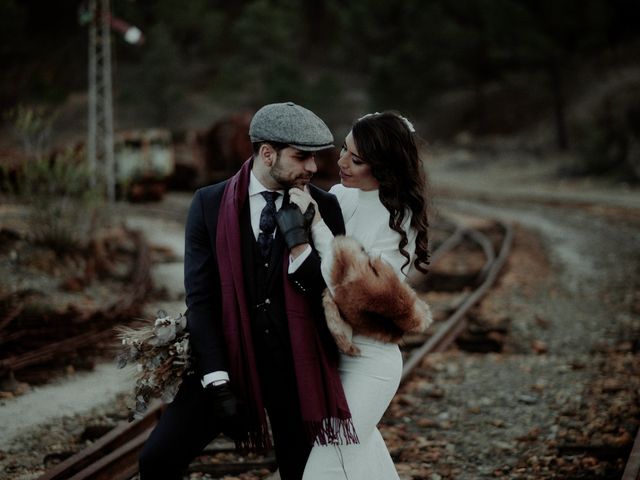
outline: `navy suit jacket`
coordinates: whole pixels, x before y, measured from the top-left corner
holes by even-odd
[[[195,194],[191,204],[186,225],[185,244],[185,262],[184,266],[188,329],[190,333],[190,341],[196,361],[196,370],[199,376],[219,370],[228,371],[221,318],[220,283],[217,257],[226,253],[216,251],[216,234],[220,204],[227,181],[199,189]],[[321,295],[326,285],[320,271],[320,258],[314,249],[303,263],[289,278],[293,285],[304,292],[314,316],[321,321],[317,326],[325,335],[327,331],[322,310]],[[309,185],[311,195],[317,203],[324,221],[335,235],[345,234],[345,230],[343,218],[336,197],[312,185]],[[285,248],[284,254],[289,254]]]

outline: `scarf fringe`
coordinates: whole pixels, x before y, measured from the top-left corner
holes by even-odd
[[[235,448],[237,452],[242,453],[248,452],[259,453],[265,452],[273,448],[273,446],[268,426],[262,423],[258,429],[249,431],[247,437],[239,440],[235,440]]]
[[[319,421],[306,421],[304,424],[307,436],[314,445],[339,445],[358,444],[359,440],[351,418],[344,419],[332,417],[323,419]]]

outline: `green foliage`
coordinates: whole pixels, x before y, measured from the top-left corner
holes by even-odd
[[[615,96],[606,97],[588,119],[581,122],[577,125],[574,137],[579,157],[579,162],[575,173],[600,175],[605,174],[612,175],[626,181],[635,182],[640,182],[640,88],[635,86],[622,92],[617,92]]]
[[[29,156],[40,156],[48,145],[48,141],[51,133],[51,128],[57,114],[50,112],[47,108],[28,106],[20,104],[5,113],[5,117],[12,125],[14,133],[19,139],[23,146],[25,153]]]
[[[72,151],[67,151],[51,159],[40,157],[27,161],[17,176],[15,185],[10,186],[9,190],[16,201],[30,205],[29,230],[33,241],[47,246],[61,252],[71,251],[86,247],[98,225],[104,220],[104,200],[96,188],[91,187],[89,173],[85,159]]]
[[[225,86],[237,89],[247,89],[252,92],[252,100],[256,103],[264,103],[289,99],[296,100],[305,89],[304,78],[301,73],[302,68],[298,60],[300,31],[301,22],[298,9],[289,9],[286,2],[277,3],[269,0],[256,0],[247,5],[238,19],[230,28],[230,35],[234,40],[233,50],[230,54],[228,61],[220,65],[220,78],[225,81]]]
[[[231,2],[219,0],[158,0],[151,2],[112,1],[113,14],[143,29],[147,42],[139,48],[114,41],[114,86],[121,102],[147,113],[153,124],[170,125],[186,93],[209,89],[217,102],[233,108],[255,107],[269,101],[290,99],[323,110],[339,117],[343,91],[359,105],[364,90],[371,109],[396,108],[419,117],[447,91],[472,92],[465,119],[481,132],[491,105],[487,91],[497,89],[519,91],[527,98],[527,89],[541,91],[535,97],[549,116],[558,122],[557,132],[564,132],[566,104],[571,100],[568,85],[575,83],[585,61],[591,61],[592,54],[638,40],[638,16],[632,0],[406,0],[397,3],[386,0],[315,0],[247,0]],[[86,27],[72,26],[77,2],[27,2],[0,0],[0,66],[4,66],[0,89],[0,101],[13,102],[25,92],[60,99],[72,85],[59,79],[72,76],[76,90],[84,88],[86,76],[77,72],[85,70]],[[512,78],[531,77],[526,90],[512,83]]]
[[[156,20],[152,29],[159,24],[163,24],[166,31],[162,34],[170,38],[186,60],[201,61],[203,55],[214,55],[220,53],[223,39],[223,33],[225,29],[225,16],[223,11],[212,8],[210,0],[191,0],[187,2],[180,0],[163,0],[154,3],[151,9]]]
[[[19,202],[30,205],[29,230],[33,240],[46,245],[58,251],[65,251],[85,247],[98,220],[98,209],[102,206],[103,200],[96,189],[91,186],[90,177],[85,158],[70,150],[50,158],[43,155],[52,122],[56,115],[48,113],[45,109],[20,105],[6,115],[12,123],[14,129],[22,140],[27,159],[18,171],[14,183],[5,185],[5,189]],[[3,173],[0,177],[8,180],[10,176],[7,168],[3,168]]]
[[[172,114],[184,95],[186,87],[185,77],[180,53],[171,35],[168,27],[162,23],[158,23],[149,31],[141,61],[135,69],[130,82],[123,86],[122,100],[136,104],[140,110],[147,112],[155,125],[165,126],[169,123]]]
[[[25,22],[25,14],[19,6],[17,0],[0,0],[0,57],[11,54],[10,47],[17,40],[22,40]]]
[[[247,62],[252,64],[290,57],[294,56],[297,52],[302,27],[299,8],[291,8],[290,2],[275,2],[271,0],[256,0],[247,4],[242,14],[235,23],[231,32],[237,42],[237,51]]]

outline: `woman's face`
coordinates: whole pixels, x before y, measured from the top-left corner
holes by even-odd
[[[340,156],[337,163],[340,169],[340,176],[342,184],[346,187],[353,188],[358,188],[365,191],[379,189],[379,181],[373,176],[370,166],[359,156],[351,131],[347,136],[340,152]]]

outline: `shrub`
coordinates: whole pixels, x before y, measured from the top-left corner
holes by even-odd
[[[84,156],[69,150],[50,158],[39,157],[26,161],[16,175],[15,184],[7,187],[17,202],[28,204],[31,208],[28,221],[30,236],[34,242],[43,244],[59,252],[66,252],[85,248],[103,218],[105,203],[103,197],[96,188],[90,186],[90,176]]]
[[[635,87],[623,92],[618,92],[604,99],[595,110],[590,118],[577,125],[575,136],[576,146],[579,159],[578,173],[599,175],[606,174],[614,175],[623,180],[633,182],[640,182],[640,88]]]

